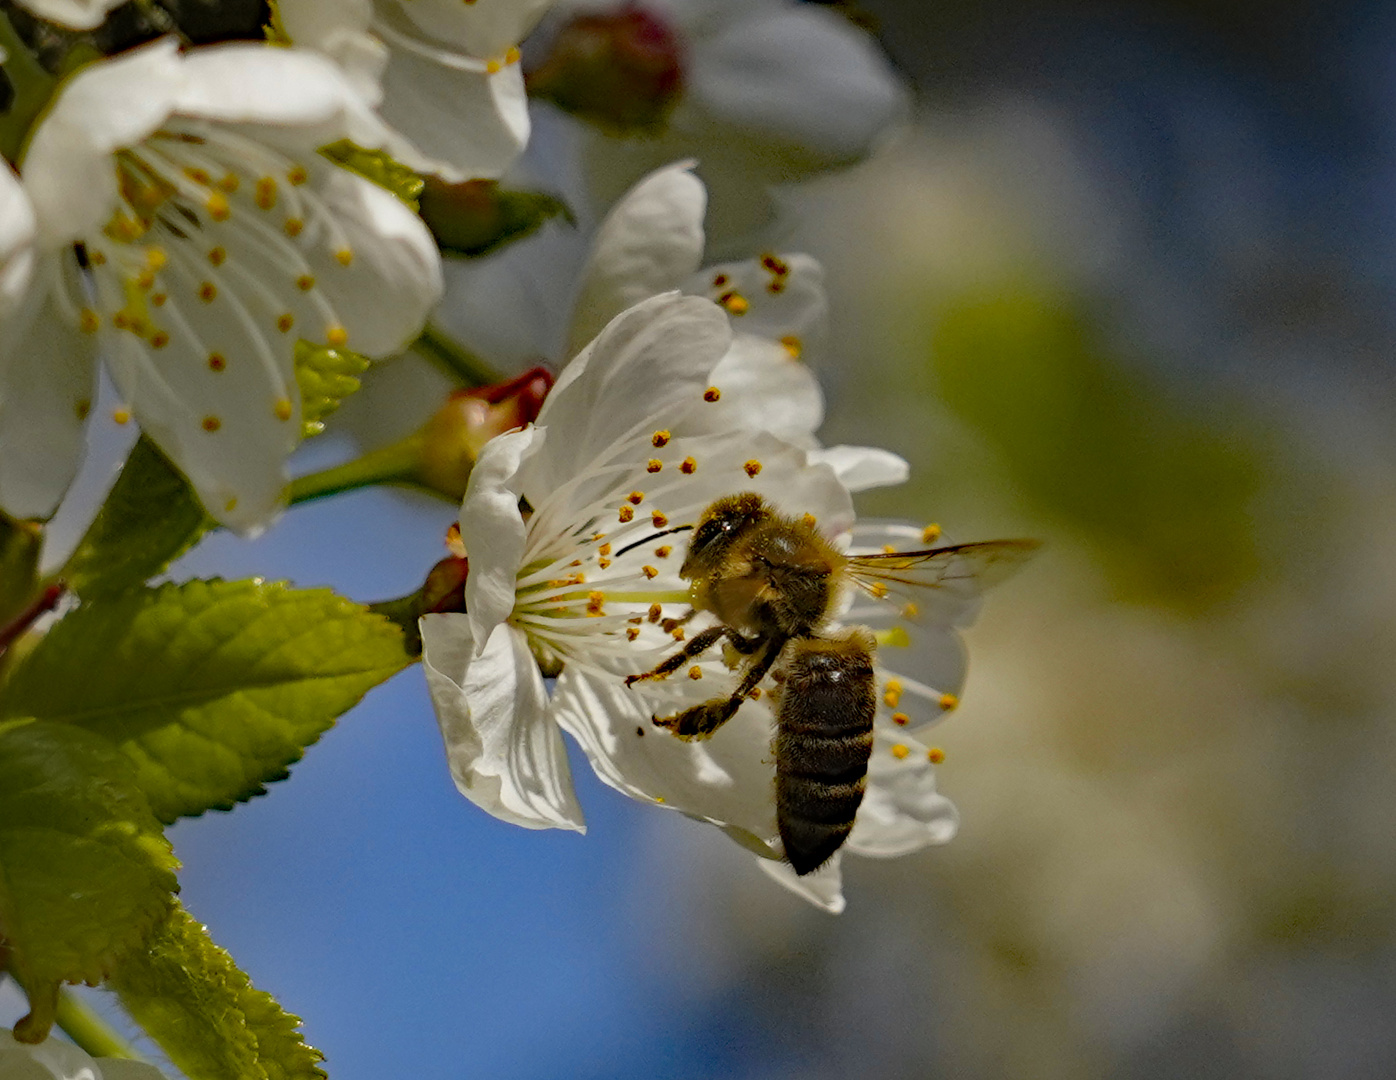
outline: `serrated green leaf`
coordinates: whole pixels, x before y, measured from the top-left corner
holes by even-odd
[[[98,599],[75,610],[55,626],[0,691],[0,717],[29,716],[78,725],[112,740],[130,756],[156,815],[164,821],[232,805],[262,792],[266,783],[280,779],[341,713],[407,663],[401,631],[383,618],[327,590],[293,590],[283,583],[198,581]]]
[[[343,399],[360,388],[359,375],[368,368],[370,361],[365,357],[346,349],[317,345],[303,339],[297,342],[294,355],[296,375],[302,399],[303,437],[312,437],[324,429],[323,418],[336,410]]]
[[[212,942],[204,927],[178,907],[141,953],[126,958],[110,981],[127,1010],[190,1080],[324,1080],[325,1074],[318,1066],[324,1055],[304,1042],[297,1030],[301,1019],[285,1012],[269,994],[255,989],[227,952]]]
[[[320,153],[331,160],[370,181],[386,189],[415,211],[424,185],[423,179],[416,173],[393,158],[383,150],[363,148],[348,140],[341,140],[321,148]]]
[[[193,544],[211,523],[186,479],[148,438],[142,436],[131,452],[105,502],[60,574],[69,587],[87,600],[137,587],[165,569],[171,561]]]
[[[131,760],[105,739],[75,726],[18,720],[0,726],[0,935],[8,942],[13,969],[29,992],[32,1012],[26,1033],[41,1038],[52,1018],[60,982],[99,981],[123,955],[138,947],[171,905],[177,863],[140,786]]]

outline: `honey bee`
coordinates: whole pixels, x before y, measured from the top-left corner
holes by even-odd
[[[723,640],[741,659],[741,672],[734,692],[652,721],[682,740],[707,739],[732,717],[768,674],[777,682],[775,742],[777,824],[787,859],[800,876],[824,864],[846,840],[863,797],[877,703],[874,668],[875,636],[866,626],[829,627],[847,585],[878,598],[915,595],[924,600],[942,600],[942,614],[954,623],[960,607],[972,603],[981,589],[1009,575],[1039,546],[1035,540],[1010,540],[962,544],[912,551],[857,555],[842,554],[818,530],[813,519],[780,515],[759,495],[748,491],[711,502],[692,527],[693,535],[679,575],[690,582],[690,611],[664,625],[671,630],[704,611],[718,620],[650,671],[626,677],[626,685],[665,677]]]

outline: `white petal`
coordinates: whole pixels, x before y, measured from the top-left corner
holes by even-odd
[[[878,448],[841,445],[812,451],[810,460],[830,465],[846,488],[853,492],[904,483],[909,475],[909,465],[902,457]]]
[[[841,914],[846,905],[842,892],[841,867],[841,852],[835,852],[828,863],[815,872],[799,876],[788,863],[758,858],[758,865],[772,879],[816,906],[832,914]]]
[[[708,109],[730,123],[806,149],[828,164],[852,161],[867,153],[881,134],[908,111],[907,93],[871,37],[835,13],[807,4],[789,4],[750,11],[750,17],[720,20],[717,33],[707,37],[691,52],[690,91]]]
[[[184,70],[174,39],[167,38],[83,68],[62,89],[35,130],[24,159],[22,172],[33,199],[44,247],[77,238],[106,222],[118,203],[117,179],[111,156],[115,150],[141,142],[168,118],[184,85]]]
[[[317,191],[343,233],[354,258],[347,268],[338,264],[338,254],[324,236],[318,250],[307,250],[307,258],[314,256],[317,284],[333,305],[349,335],[349,347],[373,357],[398,353],[415,339],[443,291],[441,259],[431,232],[413,211],[385,189],[341,168],[316,166],[311,169]]]
[[[424,156],[421,162],[407,162],[419,171],[435,173],[450,181],[500,177],[526,146],[530,129],[527,100],[520,64],[508,63],[491,72],[485,63],[467,56],[417,46],[395,35],[385,36],[391,52],[383,76],[382,116]]]
[[[462,51],[479,58],[500,57],[508,49],[519,44],[543,15],[552,0],[472,0],[468,5],[455,0],[377,0],[377,9],[384,20],[400,26],[403,14],[429,37],[459,47]]]
[[[18,5],[38,17],[74,30],[91,30],[101,25],[109,12],[126,0],[17,0]]]
[[[874,749],[869,765],[867,789],[845,848],[855,854],[874,857],[895,857],[951,840],[958,829],[958,814],[952,802],[936,792],[934,770],[924,745],[900,732],[879,729],[875,734]],[[899,757],[892,750],[900,746],[906,756]]]
[[[635,305],[611,321],[599,336],[566,368],[545,403],[537,422],[550,430],[548,447],[531,462],[523,490],[535,501],[611,451],[619,436],[652,417],[700,403],[711,373],[730,345],[730,327],[721,310],[707,301],[670,292]]]
[[[721,399],[710,407],[695,410],[691,418],[700,431],[764,430],[796,445],[814,447],[813,433],[822,422],[824,411],[823,396],[817,380],[808,367],[793,359],[785,347],[776,342],[739,333],[734,338],[727,354],[711,374],[712,384],[720,389]]]
[[[29,289],[34,269],[35,214],[28,195],[8,163],[0,165],[0,320],[19,308]]]
[[[780,342],[796,357],[806,354],[823,339],[828,308],[822,265],[811,256],[800,253],[768,253],[760,259],[717,264],[706,267],[683,284],[684,291],[720,302],[731,315],[734,332]]]
[[[96,391],[96,354],[94,338],[78,331],[72,316],[55,301],[58,270],[56,260],[40,260],[28,288],[7,311],[0,311],[0,507],[17,518],[46,518],[53,513],[77,471],[84,451],[84,418]]]
[[[525,459],[544,443],[544,432],[537,426],[500,435],[487,443],[471,473],[460,514],[460,533],[471,565],[466,585],[467,616],[474,640],[481,646],[514,609],[516,582],[525,549],[526,528],[519,510],[518,474]]]
[[[686,161],[658,170],[641,181],[613,208],[596,233],[574,311],[568,355],[576,353],[600,331],[610,319],[639,301],[682,286],[701,264],[704,242],[703,219],[706,208],[706,190],[691,171],[694,162]]]
[[[650,710],[618,679],[605,679],[567,668],[557,682],[551,709],[557,723],[577,740],[587,754],[595,772],[604,782],[633,798],[674,809],[698,819],[722,826],[749,848],[769,852],[776,833],[773,792],[773,768],[770,763],[771,718],[764,706],[749,702],[709,740],[685,742],[652,724]]]
[[[566,753],[557,727],[546,715],[546,696],[541,676],[521,634],[506,625],[497,625],[482,650],[475,649],[469,621],[463,615],[426,615],[421,621],[424,669],[445,743],[449,765],[459,791],[495,817],[529,828],[559,828],[585,831],[582,812],[573,793]]]
[[[146,1063],[110,1058],[92,1058],[79,1048],[52,1036],[35,1045],[20,1043],[9,1030],[0,1028],[0,1076],[10,1080],[164,1080],[163,1075],[156,1067]]]
[[[333,59],[366,102],[376,105],[381,97],[380,83],[388,52],[386,46],[368,31],[372,14],[371,0],[279,0],[278,9],[282,26],[295,45],[322,53]]]

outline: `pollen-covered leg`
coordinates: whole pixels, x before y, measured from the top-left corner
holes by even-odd
[[[677,737],[686,741],[708,738],[736,714],[742,703],[761,681],[782,652],[785,641],[772,639],[768,643],[765,652],[751,664],[733,694],[726,698],[713,699],[669,717],[653,717],[653,723],[668,730]],[[757,643],[749,642],[724,627],[717,627],[735,640],[751,646],[748,651],[754,651]]]
[[[700,654],[730,632],[727,627],[719,625],[703,631],[694,637],[680,650],[666,659],[651,671],[625,677],[625,683],[628,687],[639,681],[664,678],[675,671],[691,658]]]

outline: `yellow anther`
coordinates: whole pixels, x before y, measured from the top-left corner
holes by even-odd
[[[297,164],[292,167],[287,173],[287,181],[294,186],[299,186],[305,184],[309,178],[308,170],[304,166]]]
[[[609,568],[612,564],[612,560],[605,557],[598,557],[598,563],[599,567],[604,570]]]
[[[688,671],[688,677],[692,680],[698,680],[702,678],[702,672],[701,667],[694,665]]]
[[[505,55],[505,63],[511,65],[520,62],[521,54],[519,48],[515,46],[509,48]]]
[[[676,641],[683,641],[685,638],[685,631],[683,627],[676,627],[670,631],[670,636]]]
[[[629,641],[635,641],[638,637],[641,631],[636,627],[628,627],[626,630],[626,636]]]
[[[805,513],[802,517],[802,523],[808,528],[814,528],[817,524],[817,519],[813,514]]]
[[[143,291],[148,291],[153,288],[155,281],[155,274],[148,269],[139,273],[135,279],[135,282],[138,288]]]
[[[603,556],[610,555],[613,546],[609,543],[602,543],[598,549],[598,553]]]
[[[900,761],[908,757],[910,753],[910,748],[904,744],[896,743],[891,748],[891,754]]]
[[[691,475],[696,471],[697,463],[695,459],[691,456],[685,458],[680,465],[680,471],[686,475]]]
[[[640,491],[636,490],[630,493],[627,498],[630,503],[634,505],[638,505],[644,500],[644,493]]]
[[[931,523],[924,528],[922,534],[922,542],[926,544],[934,543],[941,535],[941,527],[937,524]]]
[[[129,410],[123,407],[118,407],[112,412],[113,420],[119,425],[126,425],[131,419],[131,414]]]
[[[758,686],[753,688],[747,695],[751,700],[759,700],[763,693],[762,688]]]
[[[336,260],[343,266],[347,267],[353,262],[353,253],[351,249],[347,248],[339,249],[335,254]]]
[[[898,704],[904,688],[898,680],[894,679],[890,679],[886,685],[883,699],[885,704],[890,708],[895,708]]]
[[[653,433],[651,441],[653,446],[657,448],[661,448],[668,444],[671,438],[671,433],[666,430],[658,430]]]
[[[618,513],[618,520],[622,523],[628,523],[633,520],[634,514],[634,510],[629,504],[620,506]]]
[[[652,523],[655,528],[663,528],[667,526],[668,522],[667,516],[661,512],[656,510],[651,515]]]
[[[746,462],[743,467],[748,476],[754,478],[762,471],[762,465],[758,460],[752,459]]]
[[[203,430],[209,433],[216,433],[221,427],[221,421],[217,416],[209,415],[204,418],[201,424]]]
[[[790,360],[798,360],[802,357],[803,347],[802,341],[797,335],[787,335],[780,338],[780,343],[784,348]]]
[[[148,268],[152,271],[159,272],[168,262],[168,255],[163,249],[157,246],[151,246],[146,249],[146,263]]]
[[[234,173],[227,173],[218,182],[218,186],[225,192],[230,194],[236,192],[240,185],[240,178]]]
[[[662,616],[662,607],[657,603],[650,605],[647,614],[648,620],[653,623],[657,623]]]
[[[211,302],[217,297],[217,287],[211,282],[206,281],[200,284],[197,294],[202,301],[206,302]]]
[[[292,418],[293,412],[293,404],[288,398],[282,398],[277,400],[274,407],[274,413],[277,418],[282,421],[288,421]]]
[[[710,403],[714,403],[720,400],[721,394],[720,390],[715,386],[710,386],[703,394],[704,401]]]
[[[672,553],[672,547],[669,545],[664,545],[655,549],[655,555],[660,558],[666,558]]]
[[[772,279],[766,286],[768,292],[774,294],[778,294],[784,291],[786,284],[785,279],[777,277]]]
[[[227,196],[220,191],[211,191],[205,202],[205,208],[213,220],[221,222],[227,220],[230,215],[230,206]]]
[[[309,274],[302,274],[296,278],[296,285],[299,290],[305,292],[309,291],[315,287],[315,278]]]
[[[945,693],[938,698],[938,703],[941,709],[949,711],[955,709],[959,703],[959,699],[955,694]]]
[[[869,587],[870,594],[879,599],[887,597],[888,592],[887,586],[880,582],[873,582]]]
[[[87,253],[88,262],[94,266],[104,266],[107,260],[105,255],[102,251],[92,248],[88,248]]]
[[[166,347],[170,341],[170,336],[165,330],[157,330],[150,336],[150,343],[153,348],[158,349]]]
[[[284,313],[276,319],[276,325],[279,331],[283,333],[289,332],[294,324],[294,316],[290,313]]]
[[[642,572],[647,579],[652,579],[657,576],[659,572],[656,567],[649,565],[644,565],[642,568]]]
[[[303,231],[305,222],[301,219],[296,217],[288,217],[283,224],[283,230],[288,236],[293,238],[297,236]]]
[[[605,598],[603,592],[599,591],[593,591],[588,593],[588,602],[586,610],[587,615],[591,617],[597,617],[605,615],[603,606]]]
[[[901,609],[901,615],[908,620],[913,620],[917,618],[920,613],[918,605],[913,602],[909,602]]]
[[[207,366],[212,370],[216,372],[220,372],[224,370],[227,362],[225,357],[220,352],[211,352],[207,359]]]
[[[662,462],[658,459],[650,459],[647,464],[647,472],[654,473],[661,471],[662,467]]]
[[[716,289],[722,289],[727,285],[730,279],[726,274],[719,273],[713,277],[712,287]]]
[[[152,294],[150,298],[151,304],[158,307],[162,306],[166,303],[168,298],[166,293],[162,292],[157,292]]]
[[[275,206],[277,198],[277,185],[275,179],[269,176],[263,176],[256,181],[254,192],[254,201],[261,210],[270,210]]]
[[[663,804],[667,801],[663,796],[654,796],[654,801],[659,804]],[[467,0],[467,2],[473,2],[473,0]]]
[[[894,712],[892,716],[893,723],[899,726],[905,726],[911,721],[907,714],[900,712]]]
[[[212,182],[210,175],[203,169],[192,167],[186,167],[183,171],[185,176],[196,183],[206,186],[211,186]]]
[[[326,332],[326,341],[329,346],[335,348],[340,348],[346,345],[348,340],[348,335],[346,329],[341,326],[336,325],[328,328]]]
[[[750,306],[748,301],[739,293],[733,291],[722,294],[717,301],[730,315],[739,316],[746,314]]]
[[[933,764],[940,765],[945,759],[945,753],[941,748],[937,747],[928,748],[927,755],[928,760]]]
[[[210,263],[216,267],[221,265],[227,260],[227,252],[225,248],[220,245],[214,247],[209,250],[207,257]]]
[[[79,315],[79,327],[82,332],[90,334],[96,332],[100,326],[100,319],[97,313],[89,308],[83,308]]]

